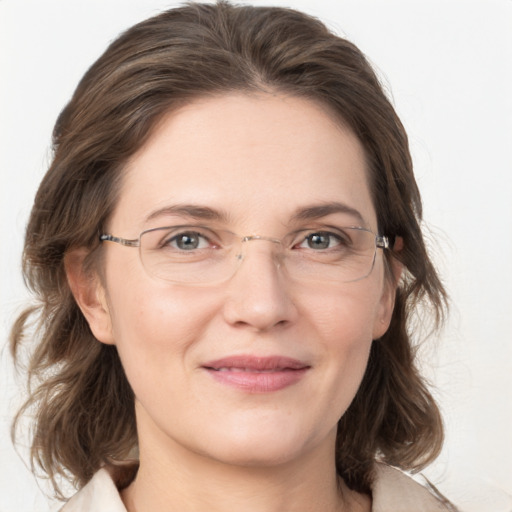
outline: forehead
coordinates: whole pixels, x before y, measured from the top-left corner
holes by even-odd
[[[179,204],[193,204],[227,212],[232,222],[249,224],[247,228],[252,229],[278,218],[286,222],[286,217],[303,206],[339,202],[358,210],[369,226],[375,228],[376,220],[368,185],[364,150],[355,135],[335,119],[325,107],[307,99],[262,93],[257,95],[233,94],[197,100],[165,117],[145,145],[130,161],[125,171],[119,202],[111,223],[122,229],[145,229],[148,217],[156,210]]]

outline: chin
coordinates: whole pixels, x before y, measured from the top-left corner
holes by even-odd
[[[241,446],[231,444],[224,450],[217,449],[214,454],[210,454],[210,456],[220,462],[234,466],[253,468],[273,467],[287,464],[299,458],[302,452],[301,447],[290,443],[276,442],[271,444],[265,443],[258,443],[251,441],[250,445],[245,444]]]
[[[239,424],[233,429],[227,429],[219,435],[209,438],[208,444],[210,456],[220,461],[233,465],[251,467],[265,467],[282,465],[299,458],[316,444],[315,439],[306,429],[301,429],[295,420],[292,425],[290,417],[287,422],[255,421],[250,425]]]

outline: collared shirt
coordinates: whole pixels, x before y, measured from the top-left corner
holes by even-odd
[[[375,481],[372,486],[372,512],[446,512],[451,509],[444,505],[426,488],[399,470],[383,464],[376,464]],[[67,502],[60,512],[128,512],[123,504],[117,487],[110,473],[105,469],[101,469],[94,476],[89,483],[85,486]]]

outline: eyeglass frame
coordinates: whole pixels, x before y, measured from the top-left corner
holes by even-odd
[[[128,239],[115,236],[111,234],[103,234],[99,235],[99,239],[100,243],[107,241],[119,244],[126,247],[139,247],[139,256],[145,270],[151,275],[144,264],[140,253],[141,243],[141,238],[145,233],[168,229],[173,229],[179,227],[194,227],[194,226],[163,226],[144,230],[140,233],[138,238],[134,239]],[[367,232],[374,236],[375,248],[375,252],[369,272],[363,276],[347,282],[355,282],[364,279],[370,275],[374,268],[377,249],[387,250],[391,249],[390,236],[376,234],[371,229],[360,226],[344,226],[345,229],[349,229]],[[236,236],[240,243],[255,240],[262,240],[282,245],[282,239],[260,235],[249,235],[241,236],[228,230],[222,230]],[[164,281],[190,285],[198,283],[176,281],[159,278]],[[210,229],[205,226],[195,226],[196,227]],[[237,259],[241,259],[241,255],[237,255]]]

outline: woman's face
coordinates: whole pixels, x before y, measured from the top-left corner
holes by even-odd
[[[248,241],[245,256],[234,276],[222,283],[195,286],[172,283],[150,276],[140,262],[138,249],[104,242],[105,260],[104,293],[98,293],[98,304],[85,310],[95,335],[103,342],[115,344],[136,397],[137,424],[141,449],[199,455],[231,464],[267,465],[293,461],[307,454],[333,450],[337,422],[350,404],[363,377],[372,340],[382,336],[389,324],[395,290],[385,277],[382,251],[378,249],[374,269],[365,279],[348,283],[292,280],[276,263],[272,241]],[[295,229],[333,225],[364,225],[377,232],[377,218],[370,196],[362,147],[352,132],[340,127],[323,107],[304,99],[270,94],[253,95],[232,94],[196,101],[165,118],[147,143],[128,164],[117,207],[108,226],[110,234],[133,239],[146,229],[178,224],[207,224],[243,235],[262,235],[278,239]],[[306,213],[313,207],[340,203],[339,211],[324,211],[310,219]]]

